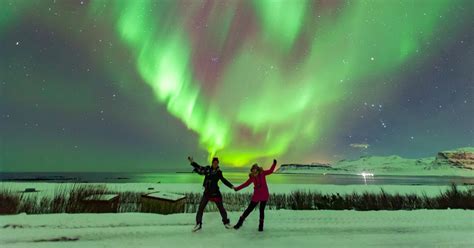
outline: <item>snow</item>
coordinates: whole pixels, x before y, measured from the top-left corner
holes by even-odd
[[[474,210],[426,210],[404,211],[311,211],[267,210],[265,214],[265,232],[257,233],[258,211],[253,212],[240,230],[227,230],[223,226],[218,212],[206,212],[204,216],[203,229],[197,233],[191,233],[195,218],[195,213],[164,215],[145,213],[87,214],[72,214],[16,215],[0,216],[0,247],[135,247],[247,247],[369,247],[474,247]],[[314,191],[325,193],[379,192],[382,187],[386,193],[413,193],[434,196],[445,190],[450,186],[414,185],[333,185],[301,184],[269,184],[270,193],[288,193],[295,190]],[[145,183],[109,183],[96,185],[106,186],[109,191],[119,192],[128,191],[155,194],[160,197],[164,193],[171,196],[189,192],[202,193],[201,183],[175,184]],[[0,190],[10,190],[19,194],[50,195],[81,185],[94,185],[90,183],[83,184],[36,182],[2,182],[0,186]],[[234,224],[242,212],[229,212],[230,223]],[[26,187],[35,187],[39,192],[23,193]],[[226,187],[221,187],[222,192],[234,192]],[[251,186],[242,192],[252,192]],[[472,190],[472,186],[459,188]]]
[[[358,159],[350,160],[342,160],[337,162],[331,166],[327,164],[316,164],[320,166],[308,165],[284,165],[276,172],[281,173],[305,173],[328,174],[349,174],[372,173],[376,175],[395,175],[428,176],[449,176],[474,177],[474,170],[468,168],[472,168],[474,162],[472,160],[474,151],[474,147],[465,147],[447,151],[442,151],[438,153],[463,154],[468,153],[463,159],[457,161],[463,164],[462,168],[446,161],[440,161],[436,156],[432,157],[416,159],[404,158],[396,155],[388,156],[363,156]]]
[[[168,193],[164,192],[156,192],[154,193],[146,194],[147,197],[162,199],[173,201],[177,201],[185,198],[185,196],[181,194]]]
[[[32,187],[36,188],[37,192],[31,193],[24,193],[22,194],[53,195],[58,192],[64,191],[82,185],[95,185],[106,186],[109,191],[116,192],[121,192],[128,191],[132,192],[151,193],[156,191],[174,193],[180,194],[185,193],[202,193],[203,188],[201,183],[171,183],[167,184],[157,183],[96,183],[60,183],[38,182],[2,182],[0,185],[0,190],[10,190],[14,192],[22,193],[26,187]],[[322,193],[333,194],[337,193],[342,194],[349,194],[355,192],[379,192],[382,188],[387,193],[411,194],[412,193],[420,195],[424,193],[429,196],[435,196],[449,188],[449,185],[442,186],[434,185],[343,185],[321,184],[269,184],[268,186],[271,193],[288,193],[299,190],[306,191],[317,191]],[[234,190],[224,187],[220,187],[222,193],[234,193]],[[459,186],[459,189],[466,190],[472,190],[474,186]],[[253,187],[248,187],[240,192],[253,192]],[[153,188],[153,190],[148,190],[148,188]]]
[[[374,247],[474,247],[474,211],[460,210],[375,211],[361,212],[355,211],[303,211],[273,210],[266,211],[265,232],[257,232],[258,212],[252,212],[240,230],[224,229],[218,213],[205,213],[202,230],[196,233],[191,232],[194,222],[194,214],[185,214],[163,215],[143,213],[105,214],[65,214],[0,216],[0,243],[2,248],[17,247],[189,247],[197,248],[202,247],[247,247]],[[233,224],[239,218],[240,212],[232,212],[228,214]]]
[[[84,200],[91,201],[110,201],[119,196],[117,195],[119,194],[104,194],[102,195],[92,195],[85,198]]]
[[[376,156],[367,156],[354,160],[342,160],[329,167],[318,167],[308,168],[302,164],[301,168],[296,168],[288,167],[281,171],[277,171],[277,173],[305,173],[328,174],[349,174],[372,173],[376,175],[389,175],[412,176],[451,176],[474,177],[474,170],[464,169],[449,165],[442,165],[435,163],[434,158],[412,159],[404,158],[397,156],[380,157]]]

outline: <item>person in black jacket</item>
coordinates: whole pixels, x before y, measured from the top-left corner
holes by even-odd
[[[215,203],[218,208],[221,215],[223,224],[227,229],[231,228],[230,221],[227,217],[227,213],[223,206],[221,193],[219,189],[218,182],[220,180],[229,188],[233,189],[233,185],[226,179],[223,176],[222,172],[219,167],[219,161],[217,157],[212,158],[212,166],[201,166],[194,161],[192,157],[188,157],[189,161],[194,168],[194,170],[192,171],[205,176],[203,183],[204,191],[198,210],[196,216],[196,225],[193,229],[193,232],[200,230],[202,227],[202,218],[204,210],[208,202],[211,201],[215,202]]]

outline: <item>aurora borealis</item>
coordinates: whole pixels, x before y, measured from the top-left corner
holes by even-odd
[[[4,1],[0,10],[0,60],[1,168],[7,170],[152,170],[187,166],[184,157],[192,153],[201,160],[217,154],[223,164],[234,166],[245,166],[254,161],[268,161],[275,156],[284,162],[332,161],[362,155],[430,156],[438,150],[472,145],[474,138],[473,72],[474,4],[470,1],[426,0],[377,1],[308,1],[304,0],[216,1],[155,1],[151,0],[69,1]]]

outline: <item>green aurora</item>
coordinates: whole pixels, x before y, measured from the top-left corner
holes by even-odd
[[[227,162],[242,165],[253,159],[277,156],[285,153],[296,140],[318,139],[319,132],[331,127],[322,125],[320,118],[331,118],[329,113],[317,110],[325,109],[332,104],[342,102],[350,88],[360,87],[364,79],[372,74],[388,73],[415,56],[423,56],[422,45],[432,39],[444,13],[449,1],[426,1],[422,3],[413,1],[386,2],[382,1],[356,1],[345,7],[337,18],[331,15],[319,16],[316,24],[309,14],[311,7],[318,8],[317,4],[312,6],[309,1],[251,1],[261,32],[255,37],[245,39],[231,62],[224,67],[217,88],[211,97],[199,87],[205,83],[196,78],[191,58],[195,49],[186,30],[186,17],[194,14],[202,3],[193,3],[180,15],[170,15],[179,11],[172,1],[156,5],[154,0],[134,1],[96,1],[91,7],[91,16],[109,15],[115,24],[117,33],[135,54],[137,70],[153,91],[158,101],[166,105],[170,113],[186,123],[187,127],[198,133],[202,147],[212,156],[217,153]],[[223,41],[230,31],[228,23],[236,12],[218,13],[220,8],[214,8],[210,14],[210,23],[217,23],[212,35]],[[308,53],[304,55],[297,70],[285,70],[285,65],[298,38],[309,40]],[[217,42],[219,52],[224,52],[222,42]],[[114,13],[108,13],[112,4]],[[226,6],[233,10],[237,6]],[[354,28],[363,25],[363,29]]]

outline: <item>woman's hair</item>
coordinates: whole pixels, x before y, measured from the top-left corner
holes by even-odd
[[[254,177],[261,173],[263,170],[263,168],[258,166],[258,164],[256,163],[254,164],[253,164],[250,170],[249,177]],[[255,168],[256,170],[256,172],[255,173],[251,171]]]

